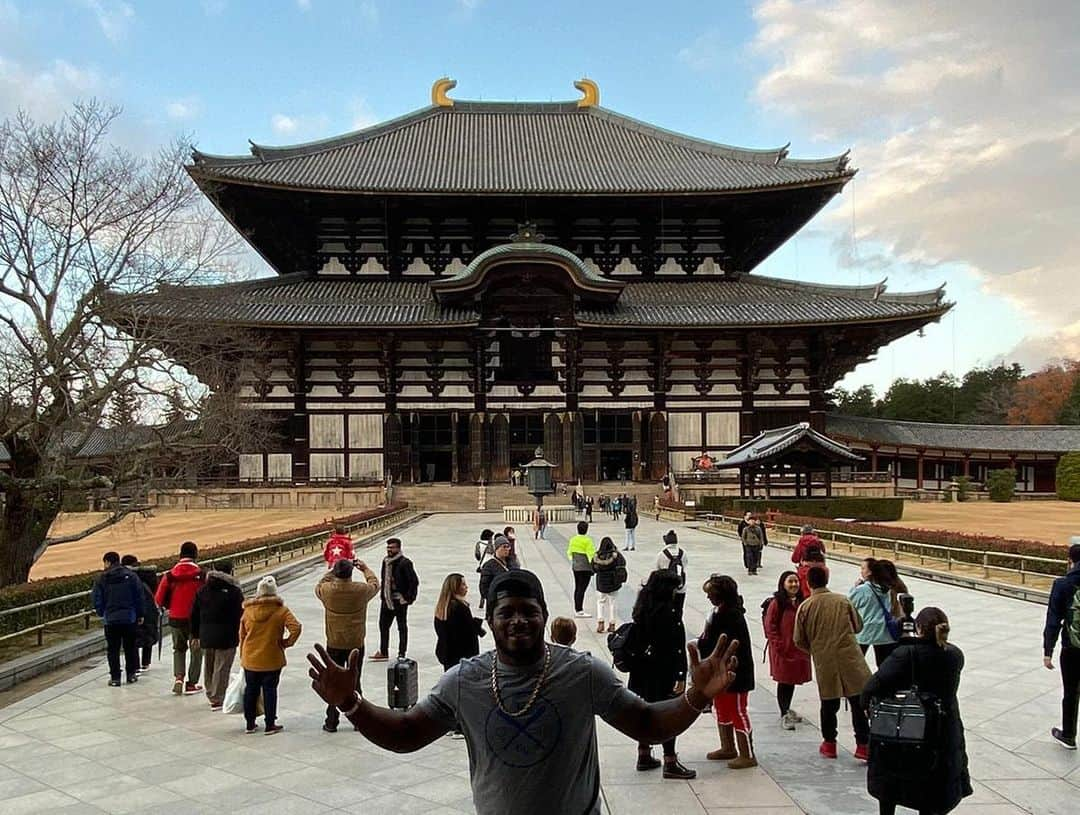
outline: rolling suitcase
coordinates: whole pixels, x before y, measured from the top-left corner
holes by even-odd
[[[418,666],[415,660],[404,658],[399,658],[388,665],[387,677],[388,707],[394,709],[407,710],[416,705],[418,700]]]

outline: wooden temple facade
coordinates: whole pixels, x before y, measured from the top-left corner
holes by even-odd
[[[706,451],[717,459],[765,430],[804,422],[824,431],[826,389],[881,346],[940,318],[949,308],[940,291],[893,295],[881,285],[862,287],[816,285],[755,275],[752,269],[813,217],[855,175],[845,156],[807,162],[789,158],[787,149],[746,150],[679,135],[599,107],[596,85],[583,79],[581,100],[555,103],[463,102],[449,98],[445,79],[434,87],[431,106],[367,129],[316,143],[276,148],[253,145],[250,156],[222,157],[196,152],[188,171],[205,193],[277,273],[274,277],[218,286],[162,290],[133,302],[141,317],[245,327],[265,341],[238,365],[237,376],[250,407],[279,417],[282,439],[273,449],[246,451],[236,463],[235,477],[248,482],[478,481],[504,479],[541,444],[559,480],[627,477],[649,481],[690,467],[690,460]]]

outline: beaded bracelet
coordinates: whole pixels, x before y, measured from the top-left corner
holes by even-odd
[[[689,691],[692,686],[688,686],[684,689],[683,696],[682,694],[684,700],[689,707],[699,715],[705,713],[706,708],[699,708],[693,704],[689,696]]]
[[[339,706],[342,715],[343,715],[347,718],[356,713],[360,706],[364,698],[358,694],[354,694],[353,704],[348,709],[344,709]]]

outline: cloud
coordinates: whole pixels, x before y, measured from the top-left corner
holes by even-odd
[[[728,44],[720,30],[712,29],[706,31],[700,35],[689,45],[677,51],[677,59],[695,71],[704,72],[718,69],[723,61],[721,57],[729,48]]]
[[[361,98],[355,98],[348,104],[348,110],[351,117],[351,129],[358,130],[366,128],[378,123],[379,119],[369,107],[365,99]]]
[[[296,0],[296,5],[300,10],[305,12],[311,9],[312,5],[312,0]]]
[[[56,60],[46,67],[34,69],[0,56],[0,116],[9,116],[20,110],[24,110],[36,119],[44,121],[53,120],[67,113],[74,101],[104,94],[109,85],[95,69],[77,66],[63,60]]]
[[[283,135],[290,134],[296,131],[299,125],[297,119],[283,114],[273,114],[271,121],[271,126],[275,133]]]
[[[1080,255],[1080,72],[1076,71],[1075,43],[1080,35],[1080,6],[1070,3],[989,4],[975,0],[891,2],[887,0],[763,0],[754,11],[758,29],[753,49],[769,66],[754,90],[760,104],[806,125],[821,139],[852,141],[861,174],[843,198],[846,205],[821,223],[853,234],[873,265],[897,268],[918,274],[943,264],[957,264],[978,276],[984,289],[1017,305],[1031,327],[1024,353],[1050,352],[1051,342],[1080,344],[1080,287],[1076,274]],[[841,262],[861,263],[855,256],[837,239]]]
[[[118,42],[125,37],[129,28],[135,17],[135,10],[128,4],[120,0],[82,0],[82,4],[94,14],[103,33],[111,42]]]
[[[271,127],[275,134],[280,136],[322,138],[327,135],[326,131],[330,123],[330,118],[325,114],[301,115],[289,115],[281,113],[275,113],[271,118]]]
[[[171,119],[181,121],[190,119],[196,117],[201,110],[201,102],[198,97],[190,96],[170,101],[167,103],[165,108],[167,116]]]

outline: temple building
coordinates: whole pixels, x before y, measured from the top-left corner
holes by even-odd
[[[743,149],[681,135],[600,107],[596,83],[580,80],[578,101],[543,103],[475,102],[450,98],[451,80],[439,80],[432,89],[432,104],[395,119],[332,139],[286,147],[251,146],[251,155],[222,157],[195,151],[188,172],[204,193],[277,273],[273,277],[209,287],[167,288],[136,300],[140,318],[246,327],[266,341],[238,366],[237,376],[250,407],[279,417],[282,438],[269,449],[248,451],[235,462],[234,477],[244,482],[474,482],[504,479],[541,444],[559,480],[626,477],[644,481],[691,469],[691,461],[705,453],[717,460],[763,431],[803,422],[825,433],[826,390],[881,347],[946,314],[943,292],[891,293],[882,284],[857,287],[812,284],[756,275],[753,269],[813,218],[856,174],[845,155],[815,160],[791,159],[787,149]]]

